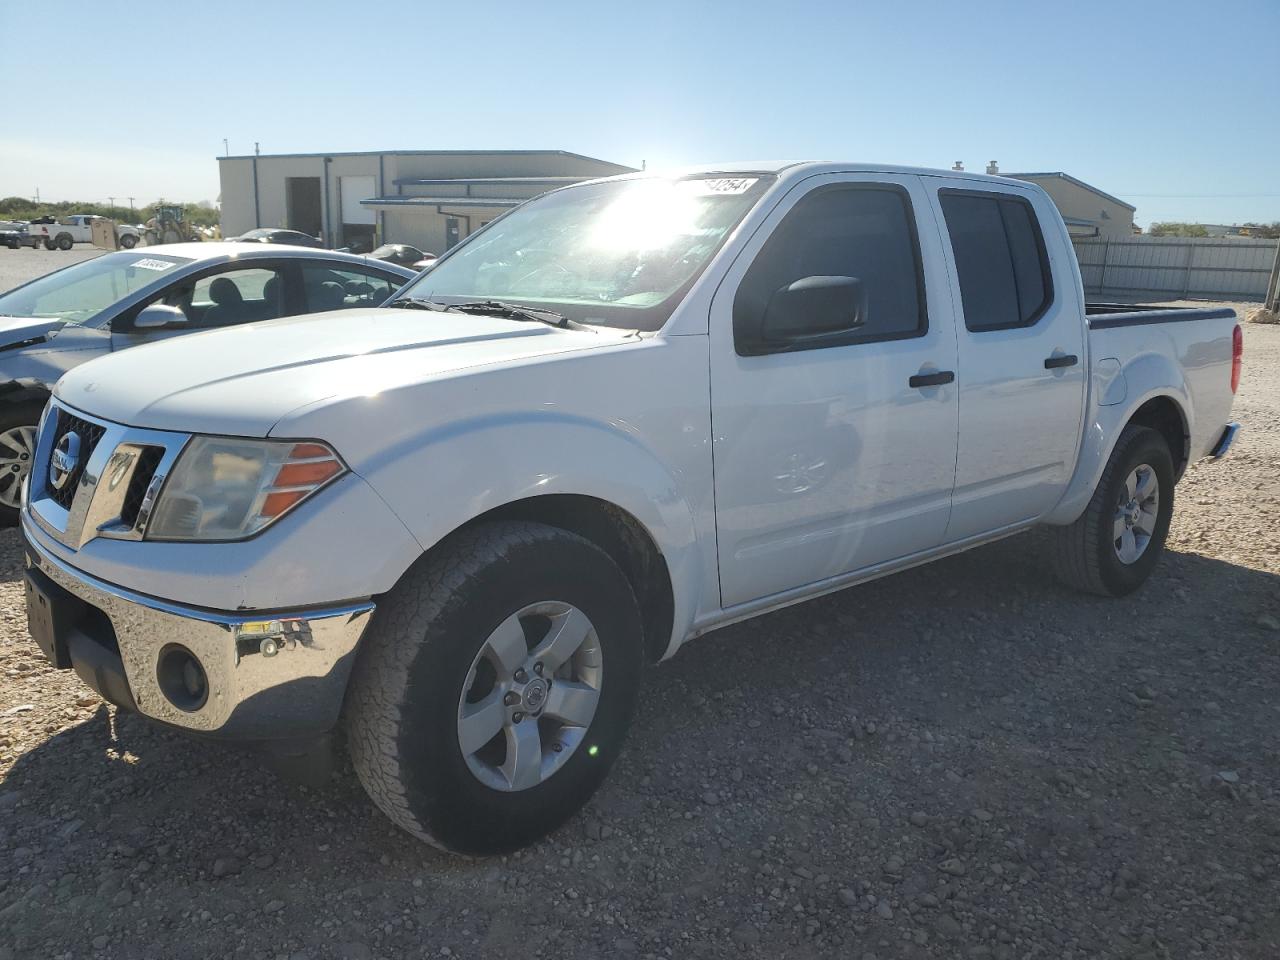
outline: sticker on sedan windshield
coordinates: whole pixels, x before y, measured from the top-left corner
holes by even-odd
[[[138,260],[131,265],[136,268],[158,271],[164,271],[172,268],[177,265],[173,262],[150,258]]]
[[[684,181],[696,195],[740,195],[746,192],[758,182],[758,178],[716,178],[712,179],[697,179]]]

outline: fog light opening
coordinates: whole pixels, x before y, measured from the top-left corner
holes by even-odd
[[[192,652],[180,644],[169,644],[160,651],[157,666],[157,678],[162,693],[175,707],[186,712],[196,712],[204,706],[208,698],[208,682],[205,670]]]

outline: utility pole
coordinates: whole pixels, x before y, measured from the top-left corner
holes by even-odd
[[[108,197],[109,205],[109,218],[114,220],[114,205],[115,197],[110,196]]]
[[[134,210],[134,202],[135,198],[131,196],[127,198],[130,204],[130,216],[131,220],[135,219]]]

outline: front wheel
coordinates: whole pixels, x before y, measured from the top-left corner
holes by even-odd
[[[1146,427],[1130,426],[1124,429],[1085,512],[1072,525],[1055,528],[1054,564],[1057,575],[1068,584],[1086,592],[1117,597],[1133,592],[1145,582],[1160,559],[1172,516],[1174,497],[1174,468],[1166,439],[1156,431]]]
[[[419,838],[449,850],[475,854],[502,852],[528,844],[559,826],[591,797],[621,749],[638,687],[643,659],[640,611],[628,580],[606,552],[581,537],[544,524],[488,523],[461,534],[411,569],[379,605],[350,684],[345,720],[352,763],[371,798],[393,821]]]
[[[27,404],[9,407],[0,412],[0,527],[15,526],[18,521],[21,499],[21,487],[29,473],[35,451],[37,427],[42,408],[38,405]]]

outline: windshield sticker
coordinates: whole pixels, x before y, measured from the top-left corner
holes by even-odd
[[[157,271],[164,271],[172,268],[177,265],[173,262],[151,258],[147,258],[134,262],[131,267]]]
[[[758,182],[758,178],[717,178],[713,179],[696,179],[682,182],[697,196],[717,195],[733,196],[744,194]]]

